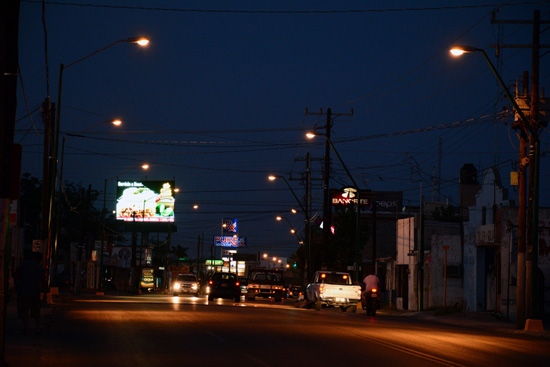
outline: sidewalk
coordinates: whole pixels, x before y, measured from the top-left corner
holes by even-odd
[[[434,311],[417,311],[399,310],[387,308],[380,309],[380,314],[412,318],[431,321],[445,324],[461,326],[516,334],[521,334],[544,337],[550,339],[550,332],[548,325],[544,325],[544,331],[516,330],[514,321],[507,320],[491,312],[451,312],[445,313]]]
[[[48,305],[43,301],[41,313],[41,334],[36,334],[34,320],[30,319],[30,332],[28,335],[24,333],[23,321],[17,317],[16,295],[12,295],[7,305],[6,312],[5,348],[4,365],[0,367],[8,366],[12,367],[21,366],[39,366],[42,352],[49,344],[49,340],[52,330],[51,331],[54,316],[56,311],[56,305]]]

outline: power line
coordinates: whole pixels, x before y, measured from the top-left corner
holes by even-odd
[[[516,3],[486,4],[432,7],[408,8],[361,9],[337,10],[238,10],[222,9],[218,10],[214,9],[193,9],[171,8],[153,7],[133,6],[111,5],[87,3],[71,3],[52,1],[25,0],[21,2],[68,6],[101,8],[116,9],[156,11],[191,13],[236,14],[345,14],[378,13],[401,12],[426,11],[456,10],[482,8],[490,8],[508,6],[532,5],[549,3],[550,1],[536,1]]]

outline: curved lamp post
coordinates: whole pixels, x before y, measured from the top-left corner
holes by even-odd
[[[62,93],[63,71],[68,68],[94,55],[120,43],[135,43],[141,46],[145,46],[149,44],[149,39],[145,37],[133,37],[116,41],[81,58],[66,65],[60,63],[59,68],[58,96],[57,105],[55,129],[54,133],[55,137],[53,152],[52,156],[53,160],[50,185],[51,185],[48,210],[48,231],[50,239],[48,243],[49,252],[51,252],[51,243],[52,239],[51,232],[53,216],[53,203],[55,190],[54,189],[58,174],[57,170],[57,166],[59,142],[61,108],[62,105],[61,100]]]
[[[284,219],[287,222],[290,227],[290,232],[295,235],[299,243],[303,245],[304,241],[300,236],[299,234],[294,228],[288,219],[288,218],[280,216],[277,216],[275,220],[280,221]]]
[[[451,48],[450,53],[455,56],[460,56],[466,53],[480,52],[483,56],[505,93],[512,105],[515,111],[520,117],[525,129],[530,133],[534,143],[534,156],[532,169],[534,170],[534,176],[532,200],[532,219],[530,225],[531,231],[532,263],[532,278],[537,279],[538,247],[538,225],[539,191],[539,167],[540,143],[538,135],[535,128],[531,124],[513,97],[499,74],[484,50],[482,49],[464,45],[456,45]],[[533,296],[537,293],[533,288]],[[531,303],[535,306],[536,299]],[[536,282],[533,282],[533,287],[536,287]]]
[[[63,137],[62,141],[61,158],[58,179],[58,192],[61,193],[63,189],[63,183],[62,183],[64,167],[64,150],[65,142],[71,138],[89,130],[98,125],[105,123],[110,123],[116,126],[120,126],[122,124],[122,120],[116,119],[114,120],[107,120],[101,121],[77,133],[73,134],[66,134],[71,137],[67,138]],[[55,230],[54,235],[52,239],[54,246],[53,257],[54,255],[53,264],[53,269],[51,277],[54,279],[54,285],[57,275],[58,260],[57,257],[57,249],[58,239],[60,227],[60,222],[59,218],[60,214],[60,206],[61,200],[59,199],[57,200],[56,209],[57,217],[58,219],[55,224]]]
[[[308,280],[311,274],[309,274],[311,270],[311,246],[310,223],[310,218],[309,205],[305,205],[309,207],[307,209],[305,208],[284,176],[272,175],[268,176],[269,181],[274,181],[279,178],[283,179],[286,185],[291,192],[304,214],[305,226],[305,243],[307,247],[306,252],[307,256],[306,265],[306,273]],[[294,208],[293,211],[294,214]]]
[[[360,204],[361,206],[360,197],[360,189],[341,157],[331,141],[327,135],[319,133],[307,132],[306,137],[311,140],[318,136],[324,136],[326,140],[342,165],[357,191],[356,193],[357,197],[356,220],[356,228],[355,261],[355,278],[357,282],[360,282],[359,275],[359,264],[360,234]],[[375,264],[376,259],[373,259],[373,267]]]

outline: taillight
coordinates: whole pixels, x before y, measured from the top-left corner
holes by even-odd
[[[241,284],[238,282],[236,282],[235,285],[238,286]]]
[[[211,281],[210,279],[209,284],[212,285],[213,283],[212,279]]]
[[[320,286],[319,289],[320,294],[323,294],[324,288],[323,286]]]
[[[372,294],[373,293],[376,293],[378,291],[376,290],[378,289],[375,288],[371,289]]]

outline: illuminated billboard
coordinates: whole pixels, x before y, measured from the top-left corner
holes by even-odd
[[[238,223],[237,219],[231,218],[225,218],[223,219],[222,220],[222,225],[223,233],[238,233],[237,227]]]
[[[214,246],[219,247],[246,247],[247,243],[246,242],[246,237],[230,236],[213,236],[213,242]]]
[[[175,181],[151,181],[128,180],[117,182],[117,193],[116,216],[117,220],[158,223],[165,222],[174,222],[174,213],[175,199],[173,195]]]
[[[399,211],[402,206],[403,196],[403,191],[373,191],[361,190],[360,193],[361,211],[372,211],[374,203],[376,206],[376,210],[380,212],[394,212]],[[338,190],[331,190],[331,202],[333,206],[351,206],[357,205],[357,190],[354,188],[345,188]]]

